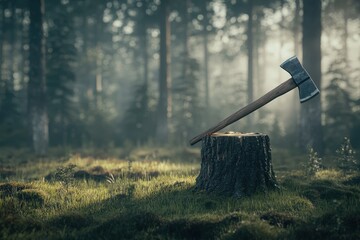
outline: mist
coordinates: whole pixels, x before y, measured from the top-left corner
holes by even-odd
[[[37,124],[45,124],[41,134],[45,139],[42,143],[50,147],[91,148],[155,145],[189,146],[189,140],[266,93],[291,77],[287,72],[280,68],[281,63],[295,54],[302,63],[303,51],[310,52],[307,58],[312,59],[312,54],[303,43],[304,21],[302,1],[275,0],[271,1],[221,1],[175,0],[162,2],[158,0],[100,1],[44,1],[42,28],[43,32],[39,39],[43,44],[43,51],[38,59],[44,62],[42,76],[32,72],[32,66],[38,66],[41,62],[31,63],[33,30],[31,22],[35,16],[30,14],[28,5],[19,1],[1,1],[1,40],[0,129],[1,133],[0,146],[34,148],[34,126],[28,123],[33,109],[43,109],[47,119]],[[319,152],[330,152],[348,136],[356,149],[360,147],[359,103],[360,95],[360,41],[359,20],[360,4],[356,1],[340,1],[328,0],[321,3],[321,26],[317,30],[321,36],[320,57],[304,63],[308,66],[319,65],[321,73],[314,81],[320,85],[319,105],[313,109],[317,114],[322,134],[317,144],[300,136],[308,130],[311,137],[315,133],[300,126],[303,116],[297,90],[295,89],[228,127],[224,131],[261,132],[269,135],[274,147],[304,151],[310,145],[315,146]]]

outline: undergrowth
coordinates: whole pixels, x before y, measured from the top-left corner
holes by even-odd
[[[280,185],[280,190],[238,199],[195,192],[194,187],[200,164],[195,151],[191,150],[174,151],[147,148],[133,151],[133,155],[123,157],[93,157],[77,154],[62,158],[56,157],[24,161],[24,156],[5,163],[2,168],[15,173],[0,180],[0,239],[355,239],[360,236],[360,176],[355,172],[324,166],[313,171],[310,178],[302,166],[309,160],[306,156],[294,157],[283,152],[277,155],[275,150],[273,155],[275,171]],[[189,158],[189,161],[179,161],[180,156]],[[324,157],[323,164],[328,160]]]

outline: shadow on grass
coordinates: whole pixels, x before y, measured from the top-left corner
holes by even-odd
[[[122,206],[123,210],[89,229],[81,235],[78,235],[79,239],[87,239],[91,238],[100,239],[217,239],[225,236],[232,237],[227,231],[241,223],[242,219],[247,218],[246,214],[236,213],[224,215],[220,215],[217,211],[221,202],[224,198],[213,196],[209,200],[209,197],[202,194],[194,193],[191,187],[187,189],[166,190],[142,199],[135,199],[128,197],[120,199],[110,199],[102,203],[103,205]]]
[[[64,221],[60,225],[55,222],[49,223],[50,228],[61,230],[65,227],[69,230],[69,234],[60,238],[67,239],[75,238],[80,239],[276,239],[285,233],[286,228],[297,225],[298,219],[284,212],[265,212],[262,216],[263,210],[255,211],[244,209],[250,206],[254,208],[268,209],[266,202],[266,195],[259,195],[242,199],[228,198],[194,192],[192,185],[176,183],[169,186],[165,186],[158,192],[140,199],[136,199],[124,194],[117,195],[100,203],[101,207],[91,215],[96,219],[90,226],[85,226],[79,231],[72,226],[73,219],[66,219],[70,224],[64,226]],[[304,211],[308,206],[301,197],[296,197],[293,203],[301,206]],[[85,213],[95,206],[89,206],[79,211]],[[271,198],[282,197],[281,193],[274,193]],[[79,232],[71,234],[71,229]]]
[[[0,226],[7,229],[7,234],[20,233],[31,239],[39,239],[43,238],[52,239],[305,239],[355,239],[360,233],[360,209],[358,189],[332,181],[321,180],[311,181],[299,185],[295,182],[304,180],[299,177],[288,186],[297,185],[299,195],[279,192],[266,195],[259,195],[239,200],[194,192],[191,184],[180,182],[163,186],[157,191],[150,195],[140,198],[133,198],[134,191],[130,191],[125,194],[118,194],[106,200],[78,209],[72,209],[46,221],[34,221],[34,223],[18,214],[19,210],[10,201],[6,201],[7,206],[2,208]],[[324,212],[316,211],[315,207],[324,203],[331,204]],[[311,198],[305,195],[305,191],[313,191],[314,205],[304,197]],[[316,214],[311,217],[300,217],[312,207]],[[20,187],[26,190],[24,186],[16,185],[20,192]],[[4,186],[4,192],[9,189]]]

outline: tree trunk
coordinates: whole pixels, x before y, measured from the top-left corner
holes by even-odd
[[[187,77],[188,72],[189,68],[188,66],[189,60],[189,44],[188,46],[189,32],[188,30],[189,16],[188,10],[189,6],[189,0],[184,0],[185,10],[184,9],[183,23],[184,27],[183,40],[183,45],[184,50],[183,55],[183,61],[182,78],[184,82]]]
[[[0,3],[1,11],[1,17],[0,22],[1,20],[0,35],[0,83],[2,83],[3,75],[3,56],[4,42],[5,24],[5,4],[2,0]],[[0,87],[2,87],[2,84],[0,84]]]
[[[145,4],[143,4],[142,11],[141,15],[142,13],[143,22],[140,27],[140,36],[139,34],[141,45],[142,45],[142,49],[143,69],[143,79],[146,90],[146,94],[147,92],[148,85],[149,67],[148,46],[148,38],[147,31],[148,27],[146,23],[147,19],[146,18],[147,16],[146,11],[147,9]]]
[[[202,160],[200,173],[196,180],[196,189],[221,195],[239,197],[248,196],[257,192],[263,192],[277,188],[277,184],[272,167],[270,141],[267,135],[255,133],[249,133],[245,134],[229,132],[230,133],[216,133],[204,138],[202,142],[201,158]]]
[[[294,47],[295,55],[297,55],[299,59],[300,50],[299,52],[299,42],[300,24],[300,0],[295,0],[295,4],[294,21],[294,26],[293,30],[294,34]]]
[[[171,61],[170,54],[170,28],[169,13],[168,0],[162,0],[160,8],[160,57],[159,90],[158,111],[157,118],[156,137],[158,142],[163,144],[167,142],[169,137],[169,119],[172,113],[172,103],[171,92],[170,61]]]
[[[247,42],[248,60],[247,81],[247,94],[248,98],[247,101],[249,105],[253,100],[253,0],[249,0],[248,5],[248,14],[247,35]],[[247,119],[247,124],[250,129],[252,125],[252,116],[248,116]]]
[[[203,1],[202,6],[202,10],[204,18],[203,23],[203,42],[204,50],[203,48],[204,60],[204,70],[205,90],[205,109],[209,110],[210,105],[210,101],[209,96],[210,98],[209,79],[209,60],[208,41],[208,32],[207,28],[209,23],[207,5],[207,1]],[[208,114],[207,112],[207,116],[209,116]]]
[[[96,54],[96,58],[94,62],[95,68],[95,86],[94,91],[95,95],[95,105],[97,110],[101,108],[102,108],[103,102],[103,69],[103,50],[101,45],[102,39],[102,32],[104,28],[103,23],[103,7],[101,3],[98,7],[97,5],[96,14],[97,16],[94,28],[95,31],[94,42]]]
[[[10,4],[11,12],[10,25],[9,40],[9,44],[11,45],[10,49],[9,64],[9,70],[8,68],[9,76],[8,80],[9,82],[9,89],[12,93],[14,90],[14,83],[15,63],[15,57],[16,41],[15,36],[17,29],[16,30],[17,24],[16,25],[15,7],[15,3],[13,0]]]
[[[299,101],[298,92],[293,90],[290,94],[292,95],[291,102],[292,100],[292,108],[288,122],[287,126],[286,127],[290,135],[294,136],[294,139],[297,139],[294,143],[297,148],[299,147],[299,125],[299,121],[300,107],[298,103]],[[293,28],[294,44],[294,51],[296,56],[300,59],[300,46],[299,42],[300,24],[301,24],[300,19],[300,0],[295,0],[294,22]],[[298,127],[293,127],[296,126]]]
[[[303,54],[303,64],[305,69],[307,70],[317,86],[321,91],[321,33],[322,29],[321,24],[321,0],[303,0],[303,40],[302,44]],[[313,100],[306,102],[301,105],[301,112],[300,121],[301,137],[300,135],[302,149],[309,146],[315,148],[313,149],[321,154],[323,151],[323,136],[321,120],[321,114],[322,110],[320,97],[315,97]]]
[[[282,62],[283,60],[282,52],[284,47],[284,18],[285,20],[284,11],[284,1],[286,0],[280,0],[280,11],[281,19],[279,24],[280,28],[279,30],[280,34],[279,39],[280,40],[278,56],[279,58],[278,62]],[[278,79],[282,79],[281,78],[283,71],[281,68],[277,68],[278,72]]]
[[[47,154],[48,142],[48,119],[46,103],[46,94],[45,71],[45,50],[43,28],[44,4],[44,0],[32,0],[29,4],[30,13],[29,44],[29,60],[30,68],[29,72],[28,95],[28,99],[30,120],[30,124],[32,131],[33,146],[36,154],[43,155]]]
[[[349,67],[348,54],[348,41],[349,33],[348,29],[349,9],[349,1],[345,1],[344,4],[343,14],[344,20],[344,26],[343,43],[344,44],[343,46],[344,58],[346,66],[347,67]]]

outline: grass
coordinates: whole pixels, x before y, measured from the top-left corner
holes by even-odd
[[[360,176],[355,172],[343,172],[329,165],[312,177],[305,176],[302,166],[307,156],[292,156],[284,151],[273,151],[273,159],[276,175],[281,187],[280,190],[238,199],[212,195],[194,191],[194,186],[200,165],[198,149],[168,149],[142,148],[124,152],[117,150],[107,155],[101,152],[91,157],[89,153],[80,153],[64,157],[57,153],[46,159],[33,156],[26,150],[16,151],[7,150],[1,153],[1,167],[6,174],[0,175],[0,239],[305,239],[357,239],[360,235]]]

